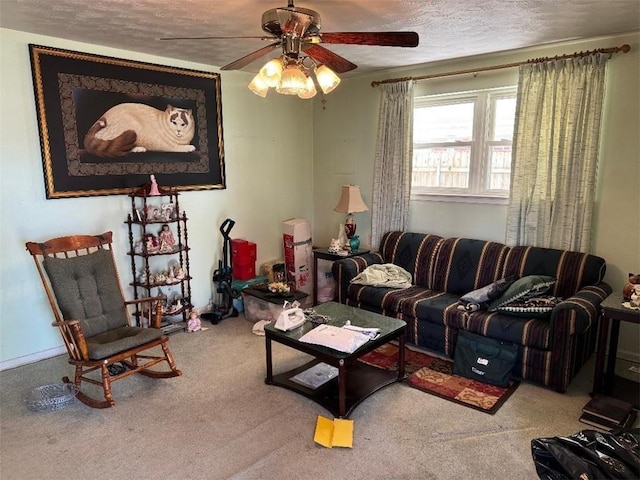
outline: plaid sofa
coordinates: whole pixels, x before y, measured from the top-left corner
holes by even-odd
[[[564,392],[573,378],[595,350],[600,302],[611,293],[611,287],[602,281],[606,267],[605,259],[590,254],[529,246],[511,247],[495,242],[462,238],[443,238],[436,235],[395,231],[386,233],[377,252],[339,260],[333,263],[332,273],[337,284],[335,298],[339,302],[402,319],[407,322],[407,342],[453,358],[458,332],[462,329],[499,340],[517,344],[520,348],[513,376]],[[550,294],[563,298],[548,319],[519,317],[483,310],[472,312],[456,309],[460,296],[510,275],[545,275],[557,278]],[[394,263],[412,274],[413,286],[406,289],[394,289],[351,284],[350,280],[371,264]]]

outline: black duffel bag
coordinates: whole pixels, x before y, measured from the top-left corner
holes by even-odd
[[[502,387],[507,387],[516,361],[518,350],[517,345],[488,338],[460,329],[458,336],[454,356],[454,374]]]
[[[609,433],[604,433],[594,430],[584,430],[567,437],[555,437],[535,439],[531,441],[532,455],[537,474],[541,480],[594,480],[611,479],[636,480],[640,478],[640,429],[636,428]]]

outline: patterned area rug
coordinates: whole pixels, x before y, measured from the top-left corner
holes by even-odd
[[[486,413],[493,414],[497,411],[518,387],[519,381],[511,380],[509,387],[504,388],[491,385],[453,374],[453,361],[436,357],[423,352],[407,348],[405,356],[406,363],[405,367],[408,375],[407,381],[412,387],[448,400]],[[397,370],[397,358],[398,346],[391,344],[387,344],[363,356],[360,360],[370,365],[388,370]]]

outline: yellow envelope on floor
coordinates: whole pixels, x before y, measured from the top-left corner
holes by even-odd
[[[353,435],[354,421],[347,419],[334,419],[334,430],[333,434],[332,445],[336,447],[345,447],[352,448],[353,444]]]
[[[314,438],[315,442],[327,448],[338,447],[346,447],[351,448],[353,445],[353,428],[354,424],[353,420],[343,419],[334,419],[333,421],[323,416],[318,416]]]

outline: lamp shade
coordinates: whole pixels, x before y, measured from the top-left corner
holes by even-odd
[[[362,199],[359,185],[344,185],[342,188],[341,197],[337,205],[335,206],[334,211],[340,213],[345,213],[349,214],[352,213],[368,211],[369,209]]]

